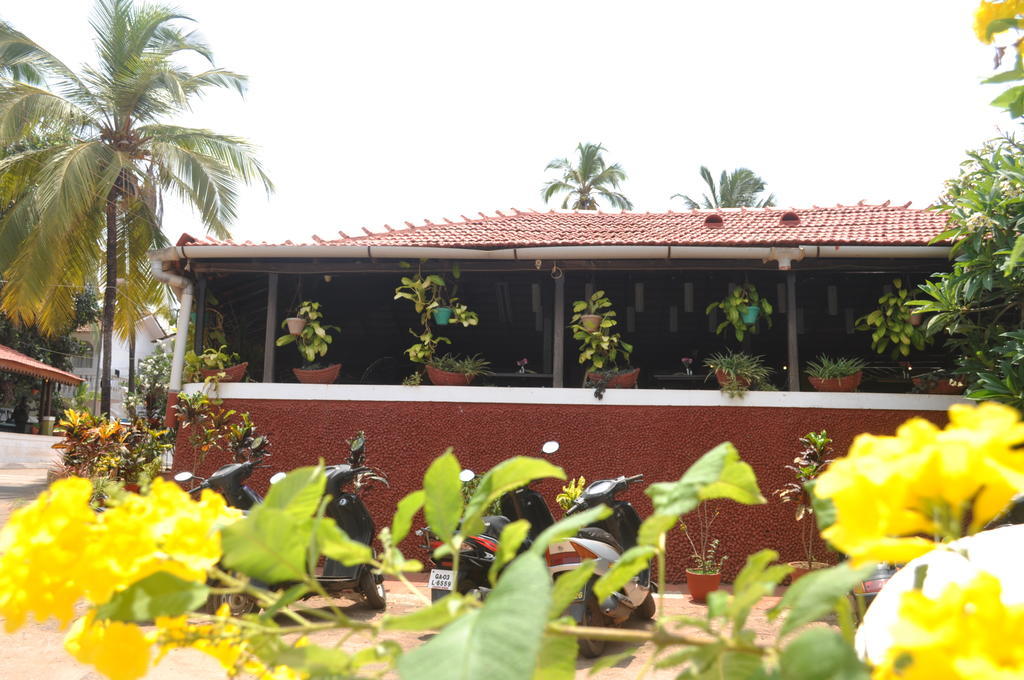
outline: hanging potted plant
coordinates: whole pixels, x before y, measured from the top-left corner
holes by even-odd
[[[744,283],[737,286],[722,300],[709,304],[706,309],[706,314],[710,315],[715,309],[721,310],[726,318],[716,327],[716,334],[723,334],[728,328],[732,328],[737,341],[742,341],[747,333],[756,333],[758,329],[758,321],[763,318],[769,328],[772,326],[772,319],[773,307],[767,299],[761,297],[753,283]]]
[[[600,328],[604,315],[601,310],[610,309],[612,305],[602,289],[592,294],[589,299],[574,302],[572,309],[575,315],[573,319],[578,321],[580,326],[588,332],[597,332]],[[614,311],[609,315],[614,316]]]
[[[833,358],[823,354],[814,361],[808,362],[806,369],[809,381],[816,390],[822,392],[852,392],[856,390],[861,381],[866,362],[860,358],[846,357]]]
[[[303,318],[306,322],[299,335],[287,334],[276,339],[276,346],[281,347],[294,342],[305,363],[302,368],[293,368],[293,373],[299,382],[315,384],[332,384],[337,378],[341,367],[341,363],[322,366],[316,360],[325,357],[332,341],[331,331],[340,331],[337,326],[322,324],[323,314],[320,310],[320,303],[305,300],[299,307],[299,317]],[[281,327],[287,327],[287,319]]]
[[[490,375],[488,368],[491,364],[479,355],[460,357],[449,353],[442,356],[433,358],[426,366],[426,373],[432,384],[451,386],[471,384],[474,378],[479,375]]]
[[[878,308],[856,320],[856,330],[871,332],[871,347],[877,354],[882,354],[889,350],[890,357],[895,360],[910,355],[911,348],[922,350],[932,341],[919,326],[912,322],[912,309],[908,304],[910,300],[908,291],[903,287],[902,279],[893,279],[893,292],[884,294],[878,298]]]
[[[249,362],[240,362],[239,354],[226,352],[227,346],[222,344],[218,349],[208,348],[198,355],[193,351],[188,351],[185,355],[185,378],[187,382],[239,382],[243,379]]]
[[[763,356],[757,356],[742,352],[734,352],[730,350],[723,354],[717,353],[705,359],[704,364],[710,370],[707,377],[714,375],[719,384],[721,391],[731,397],[741,397],[751,389],[762,389],[771,388],[768,379],[774,370],[764,365]]]
[[[284,322],[290,334],[294,336],[299,336],[306,325],[307,321],[305,318],[298,316],[294,317],[289,317],[284,320]]]
[[[627,363],[633,350],[633,345],[622,340],[620,334],[611,330],[617,323],[612,304],[604,295],[604,291],[598,291],[591,296],[590,301],[578,301],[573,303],[574,314],[568,327],[572,330],[574,339],[580,341],[578,360],[580,364],[588,364],[583,384],[597,387],[599,391],[605,388],[628,388],[635,387],[640,369],[628,367],[621,370],[617,367],[620,356]],[[601,317],[596,330],[588,330],[590,324],[584,324],[583,313],[589,309],[608,309]],[[599,306],[591,307],[595,303]]]
[[[681,521],[680,526],[691,547],[691,566],[686,568],[686,580],[693,602],[704,603],[709,593],[719,589],[721,578],[721,569],[728,556],[720,554],[720,540],[712,537],[712,526],[719,513],[709,510],[706,503],[700,503],[695,511],[697,540],[691,534],[691,526]]]
[[[809,571],[826,568],[828,564],[816,561],[814,552],[817,531],[812,500],[814,482],[827,468],[834,458],[834,451],[831,446],[832,440],[825,429],[820,432],[810,432],[798,440],[803,447],[791,464],[784,467],[794,474],[794,479],[773,492],[783,502],[796,504],[795,519],[800,528],[800,535],[804,553],[804,560],[789,563],[794,569],[791,576],[793,582]]]

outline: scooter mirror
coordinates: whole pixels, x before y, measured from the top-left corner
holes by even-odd
[[[552,440],[544,443],[541,448],[542,452],[546,454],[555,454],[560,448],[560,444],[556,441]]]
[[[460,472],[459,477],[460,481],[464,482],[464,483],[472,481],[476,476],[476,475],[472,470],[468,469],[464,469]]]
[[[188,471],[184,471],[174,475],[173,479],[178,482],[184,482],[189,480],[194,477],[193,473]]]
[[[284,472],[278,472],[273,475],[269,480],[272,485],[277,483],[284,479],[288,474]]]

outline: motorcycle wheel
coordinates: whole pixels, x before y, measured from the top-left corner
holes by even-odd
[[[601,627],[605,625],[605,616],[601,609],[596,597],[593,593],[589,593],[587,598],[582,625],[589,627]],[[581,638],[578,641],[578,648],[581,655],[586,658],[594,658],[599,656],[603,653],[606,646],[606,641]]]
[[[363,569],[362,573],[359,579],[359,589],[369,607],[375,610],[384,610],[386,607],[386,590],[382,581],[379,582],[373,573],[368,569]]]
[[[251,613],[255,613],[259,611],[259,607],[255,599],[248,595],[241,593],[231,593],[229,594],[213,594],[209,596],[205,604],[205,611],[210,614],[216,614],[221,605],[227,604],[230,610],[231,616],[236,617]]]
[[[656,601],[653,592],[649,592],[646,598],[635,611],[638,618],[642,620],[649,621],[654,619],[656,612]]]

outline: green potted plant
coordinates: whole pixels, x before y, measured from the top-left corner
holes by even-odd
[[[185,354],[185,377],[188,382],[212,381],[223,382],[238,382],[242,380],[246,371],[248,362],[240,362],[239,354],[226,352],[226,345],[221,345],[218,349],[208,348],[198,355],[192,349]]]
[[[832,441],[826,430],[806,433],[799,441],[802,447],[792,464],[784,467],[793,473],[793,479],[778,489],[773,493],[783,502],[796,504],[795,519],[800,527],[800,535],[804,552],[804,560],[789,563],[794,569],[791,577],[793,582],[811,570],[826,568],[827,564],[816,561],[814,552],[817,531],[812,500],[814,482],[827,468],[834,458],[834,451],[831,445]]]
[[[612,330],[617,324],[611,302],[605,296],[603,291],[596,291],[588,301],[577,301],[572,304],[574,312],[569,327],[572,331],[574,339],[580,341],[578,362],[587,366],[584,382],[602,388],[629,388],[635,386],[639,372],[638,368],[618,369],[618,361],[620,357],[627,362],[633,350],[633,345],[622,340],[621,335]],[[590,324],[584,324],[584,312],[591,309],[608,309],[603,314],[595,330],[589,330]]]
[[[752,388],[761,389],[768,387],[767,381],[774,370],[764,365],[763,356],[728,350],[726,353],[716,353],[704,360],[704,365],[710,369],[708,376],[715,375],[722,391],[731,397],[740,397]]]
[[[278,338],[275,345],[279,347],[295,343],[304,363],[303,368],[293,368],[293,373],[299,382],[314,384],[332,384],[337,378],[341,367],[340,363],[321,366],[316,359],[325,357],[332,342],[331,331],[340,331],[337,326],[322,324],[323,315],[320,303],[305,300],[299,307],[297,316],[306,322],[298,335],[294,335],[290,332]],[[287,319],[282,324],[283,328],[288,326]]]
[[[450,306],[442,316],[444,325],[453,324],[460,324],[464,327],[475,326],[479,321],[478,315],[456,298],[444,299],[441,292],[445,285],[444,278],[435,274],[424,275],[419,271],[414,277],[405,276],[401,278],[401,285],[395,289],[394,300],[405,299],[413,303],[414,309],[420,317],[421,331],[408,330],[418,340],[404,352],[412,362],[423,365],[425,370],[433,363],[435,355],[440,344],[452,344],[449,338],[435,334],[430,322],[441,324],[434,312],[440,308],[443,300]],[[422,381],[422,371],[419,371],[402,382],[407,385],[419,385]],[[453,268],[453,277],[458,270]],[[455,384],[469,384],[464,382]]]
[[[818,356],[816,360],[807,363],[806,370],[810,384],[819,392],[852,392],[856,390],[861,381],[866,362],[860,358],[852,357],[842,357],[834,358],[823,354]]]
[[[432,384],[449,386],[462,385],[469,385],[477,375],[490,375],[489,367],[490,363],[479,355],[460,357],[449,353],[439,357],[434,357],[426,366],[426,373]]]
[[[588,300],[577,301],[573,303],[574,321],[578,321],[581,326],[588,332],[598,332],[605,315],[600,311],[608,308],[607,316],[614,316],[615,312],[611,310],[612,304],[602,289],[592,294]]]
[[[901,280],[897,278],[892,281],[893,291],[882,295],[878,300],[878,308],[855,321],[857,330],[871,332],[871,348],[879,354],[884,354],[888,349],[890,356],[893,360],[910,355],[911,348],[922,350],[932,341],[919,326],[914,324],[912,318],[914,312],[912,307],[907,305],[911,299]]]
[[[966,388],[966,382],[962,375],[957,375],[946,369],[938,369],[913,376],[912,375],[913,391],[919,393],[941,395],[962,395]]]
[[[719,513],[708,508],[706,503],[701,503],[695,510],[697,539],[691,533],[691,525],[680,521],[680,526],[691,547],[691,566],[686,568],[687,583],[693,602],[705,603],[708,593],[719,589],[721,578],[721,568],[728,557],[720,553],[720,540],[712,537],[712,526]]]
[[[709,304],[706,309],[706,314],[710,315],[714,309],[719,309],[724,313],[725,319],[716,327],[716,334],[723,334],[728,328],[732,327],[737,341],[742,341],[747,333],[756,333],[758,329],[758,321],[763,318],[770,329],[772,325],[772,319],[773,307],[768,300],[760,296],[755,286],[749,282],[737,286],[722,300]]]

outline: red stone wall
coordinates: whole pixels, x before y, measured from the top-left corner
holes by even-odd
[[[778,549],[784,561],[801,559],[803,552],[791,505],[781,503],[770,493],[791,478],[785,469],[799,449],[798,438],[810,430],[828,429],[839,452],[845,452],[856,433],[892,434],[900,423],[916,415],[944,425],[947,416],[942,412],[789,408],[666,406],[542,405],[410,402],[297,401],[229,399],[224,404],[240,411],[248,411],[257,425],[272,441],[270,468],[257,470],[249,483],[263,493],[271,474],[324,460],[329,464],[343,462],[348,449],[343,441],[359,429],[367,431],[368,463],[384,470],[390,478],[391,488],[374,490],[366,500],[379,525],[389,523],[396,501],[419,486],[428,463],[451,445],[463,466],[481,473],[511,455],[538,455],[543,442],[553,439],[561,443],[561,451],[549,458],[571,477],[583,475],[588,482],[623,475],[645,474],[645,483],[675,480],[703,453],[723,441],[733,441],[744,460],[753,466],[768,505],[748,507],[723,500],[714,530],[729,558],[723,571],[727,579],[733,578],[749,554],[764,548]],[[689,553],[684,536],[675,530],[669,536],[668,580],[681,582]],[[650,503],[639,485],[626,496],[644,518],[651,510]],[[192,468],[194,457],[182,437],[175,459],[176,470]],[[537,485],[558,516],[554,498],[562,483],[547,481]],[[412,535],[402,546],[407,556],[424,559]],[[204,476],[226,462],[211,456],[198,472]],[[413,526],[423,526],[419,516]]]

